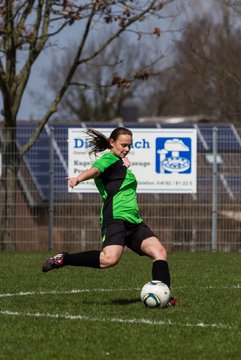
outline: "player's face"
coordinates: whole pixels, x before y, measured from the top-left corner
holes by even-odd
[[[125,158],[128,153],[129,153],[131,144],[132,144],[132,136],[131,136],[127,134],[122,134],[121,136],[120,134],[116,140],[110,139],[110,142],[111,148],[110,152],[114,154],[118,157],[121,158]]]

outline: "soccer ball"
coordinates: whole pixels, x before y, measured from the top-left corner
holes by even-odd
[[[162,282],[157,280],[153,280],[151,281],[150,281],[144,285],[141,291],[141,299],[144,304],[149,307],[158,307],[162,308],[166,306],[170,298],[170,290],[168,286]]]

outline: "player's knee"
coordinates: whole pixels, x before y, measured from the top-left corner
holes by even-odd
[[[168,257],[167,252],[165,248],[166,247],[160,246],[155,246],[153,247],[148,249],[147,254],[149,256],[153,259],[153,261],[159,260],[163,260],[167,261]]]
[[[143,242],[141,249],[143,252],[145,254],[150,257],[155,261],[156,260],[163,260],[167,261],[167,252],[165,248],[160,241],[156,238],[150,238],[152,239],[147,239],[147,240]]]
[[[102,254],[104,256],[100,256],[100,267],[103,268],[107,268],[115,266],[119,261],[119,259],[120,259],[118,255],[114,255]]]
[[[159,256],[158,256],[160,260],[166,260],[167,262],[168,257],[167,252],[165,248],[166,247],[161,246],[163,247],[159,250]]]

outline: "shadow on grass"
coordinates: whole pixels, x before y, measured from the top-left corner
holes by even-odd
[[[142,302],[141,301],[140,298],[133,298],[131,299],[127,298],[125,299],[121,299],[103,300],[84,300],[81,302],[85,305],[95,304],[96,305],[124,305],[129,305]]]
[[[111,300],[112,305],[113,304],[122,305],[128,305],[142,301],[139,299],[141,298],[136,298],[132,299],[115,299]]]

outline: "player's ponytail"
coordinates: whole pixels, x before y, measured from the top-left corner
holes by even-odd
[[[132,132],[128,129],[123,127],[119,127],[115,129],[114,129],[108,139],[105,135],[98,131],[94,129],[90,128],[85,131],[85,132],[88,136],[89,143],[91,148],[89,152],[90,156],[92,154],[96,155],[99,152],[101,152],[107,149],[111,149],[110,143],[109,139],[113,139],[115,142],[119,136],[123,134],[132,136]]]
[[[90,156],[92,154],[96,155],[99,152],[101,152],[107,149],[110,149],[109,139],[103,134],[100,132],[94,129],[90,128],[91,129],[87,129],[85,132],[88,136],[88,138],[90,145],[91,148],[89,152]]]

